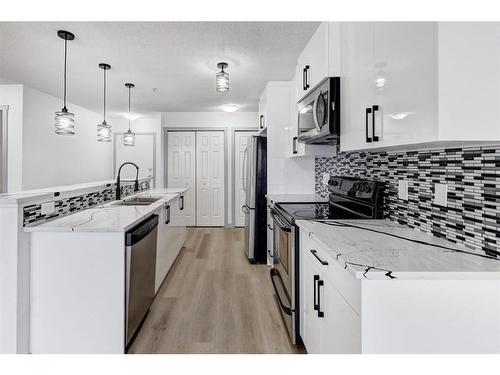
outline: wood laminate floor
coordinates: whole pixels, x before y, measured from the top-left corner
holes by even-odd
[[[302,351],[291,344],[284,324],[273,296],[273,290],[270,279],[268,266],[262,265],[251,265],[245,257],[243,246],[243,229],[206,228],[189,228],[185,245],[157,294],[148,316],[128,353],[298,353]]]

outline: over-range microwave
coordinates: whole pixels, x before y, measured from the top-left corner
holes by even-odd
[[[340,139],[340,77],[327,77],[312,89],[311,92],[301,99],[298,103],[298,140],[308,144],[337,145]]]

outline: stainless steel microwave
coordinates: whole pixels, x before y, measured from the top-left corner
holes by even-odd
[[[336,145],[340,139],[340,77],[327,77],[312,89],[310,93],[298,102],[298,127],[299,131],[298,140],[308,144]]]

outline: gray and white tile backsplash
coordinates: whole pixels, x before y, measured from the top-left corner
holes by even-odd
[[[362,152],[342,153],[334,157],[317,157],[315,166],[316,170],[316,192],[322,196],[327,196],[326,186],[322,183],[324,172],[333,175],[355,176],[371,179],[377,179],[385,182],[384,201],[385,217],[454,242],[462,243],[474,250],[491,255],[500,255],[500,188],[500,146],[442,149],[427,151],[389,152]],[[434,183],[447,183],[447,207],[433,204]],[[408,201],[398,199],[398,180],[407,180],[409,184]]]
[[[39,224],[55,218],[60,217],[99,205],[115,200],[115,192],[116,184],[109,184],[109,185],[93,192],[83,194],[63,199],[55,200],[55,211],[52,213],[47,215],[41,213],[41,204],[35,204],[23,207],[23,226],[36,224]],[[125,197],[134,193],[134,185],[125,183],[121,188],[122,197]],[[150,181],[142,181],[139,186],[140,191],[148,190],[150,187]]]

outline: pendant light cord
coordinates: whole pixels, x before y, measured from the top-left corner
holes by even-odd
[[[106,69],[102,69],[104,70],[104,89],[103,102],[104,106],[103,111],[104,119],[104,123],[106,123]]]
[[[63,112],[67,112],[66,103],[67,75],[67,39],[65,39],[64,56],[64,80],[63,99],[63,104],[64,102],[63,108]]]
[[[130,86],[128,87],[129,91],[128,106],[128,113],[129,111],[128,119],[128,123],[129,127],[128,131],[130,132],[130,117],[131,101],[131,88]]]

